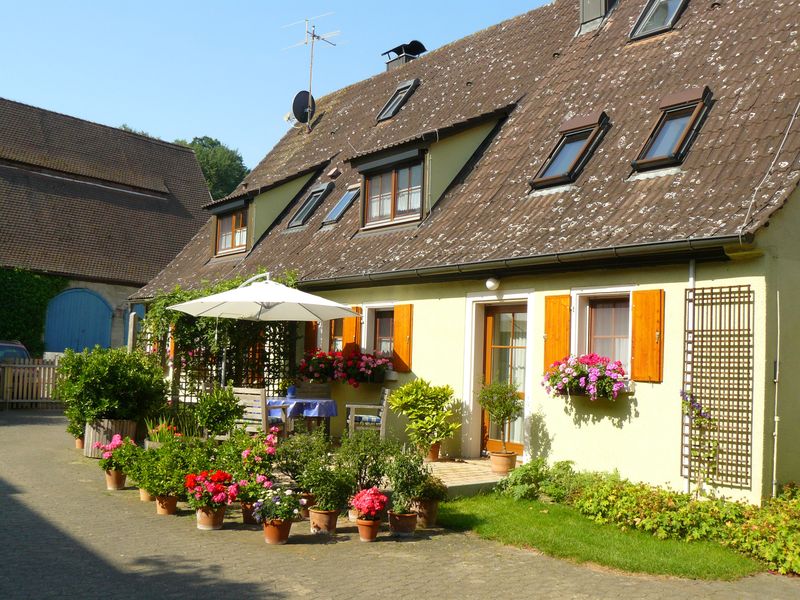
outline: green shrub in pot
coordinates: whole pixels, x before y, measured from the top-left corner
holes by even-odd
[[[450,386],[435,386],[422,379],[416,379],[394,390],[389,397],[389,405],[392,410],[404,415],[409,419],[406,430],[411,440],[422,451],[427,453],[430,447],[452,437],[461,426],[456,417],[457,402],[454,397],[454,392]]]
[[[208,436],[212,437],[229,433],[234,428],[237,419],[241,419],[244,414],[244,407],[240,404],[233,391],[232,386],[222,387],[215,383],[212,390],[201,394],[195,409],[195,413],[199,426],[205,429]]]

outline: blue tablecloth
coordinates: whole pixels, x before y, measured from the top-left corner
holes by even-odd
[[[320,398],[308,399],[296,397],[292,398],[280,397],[269,397],[266,404],[273,406],[285,404],[288,405],[288,416],[292,418],[303,417],[333,417],[338,415],[336,402],[332,399],[322,399]],[[280,410],[270,410],[270,416],[281,416]]]

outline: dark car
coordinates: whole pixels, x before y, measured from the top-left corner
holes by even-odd
[[[0,362],[7,361],[13,359],[26,359],[30,358],[30,354],[25,346],[20,341],[0,341]]]

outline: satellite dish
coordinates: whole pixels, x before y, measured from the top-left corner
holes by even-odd
[[[301,123],[307,123],[312,119],[315,112],[315,101],[308,91],[303,90],[297,93],[292,103],[292,113],[295,119]]]

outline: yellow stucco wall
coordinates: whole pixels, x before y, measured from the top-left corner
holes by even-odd
[[[475,399],[482,376],[482,306],[503,301],[527,304],[529,313],[525,421],[526,453],[545,455],[549,461],[572,460],[579,469],[611,471],[616,468],[623,476],[683,490],[686,484],[680,473],[681,447],[681,412],[679,392],[682,386],[683,359],[684,302],[689,273],[689,263],[673,266],[630,269],[613,269],[503,278],[498,293],[487,292],[483,279],[463,282],[365,288],[322,292],[324,296],[349,305],[373,306],[414,303],[412,374],[390,384],[391,388],[412,376],[423,377],[438,385],[450,384],[463,402],[462,435],[445,446],[446,453],[476,456],[480,449],[480,410]],[[585,399],[549,398],[540,384],[543,369],[544,297],[577,289],[612,286],[665,290],[664,382],[659,384],[635,383],[635,393],[614,403],[602,400],[593,403]],[[760,473],[764,457],[765,398],[766,284],[762,259],[740,262],[696,264],[696,286],[751,285],[755,293],[755,371],[753,429],[753,488],[746,490],[719,489],[726,496],[758,502],[767,483]],[[355,390],[337,383],[333,395],[341,403],[355,401],[376,402],[380,388]],[[394,434],[402,433],[403,423],[392,414],[388,429]],[[343,429],[344,416],[334,421],[334,434]]]

